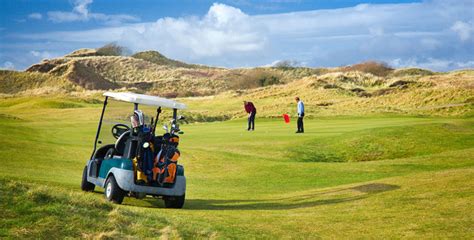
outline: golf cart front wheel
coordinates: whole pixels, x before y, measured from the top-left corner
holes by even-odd
[[[117,204],[121,204],[125,196],[125,192],[119,187],[113,175],[111,175],[107,180],[105,186],[104,192],[106,199]]]
[[[165,197],[164,199],[165,207],[168,208],[178,208],[178,209],[183,207],[185,200],[185,195],[181,195],[183,196],[179,196]]]
[[[89,192],[94,191],[95,185],[87,181],[87,166],[85,166],[83,172],[81,185],[81,189],[84,191]]]

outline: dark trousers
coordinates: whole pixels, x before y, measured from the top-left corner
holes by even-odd
[[[300,132],[304,132],[303,120],[304,116],[304,115],[300,116],[299,115],[297,122],[297,126],[298,130],[296,131]]]
[[[248,130],[252,129],[253,130],[254,130],[255,124],[255,118],[256,112],[251,112],[248,118]]]

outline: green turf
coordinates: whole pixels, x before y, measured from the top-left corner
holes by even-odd
[[[246,132],[245,119],[208,123],[197,123],[181,126],[185,133],[181,138],[180,148],[182,153],[180,163],[184,165],[187,179],[187,199],[184,209],[176,210],[164,209],[162,201],[152,198],[141,200],[126,198],[123,205],[115,205],[105,202],[100,188],[97,193],[82,193],[79,187],[82,170],[91,151],[101,104],[68,100],[35,98],[1,100],[0,105],[0,213],[0,238],[150,238],[154,237],[195,239],[200,238],[298,238],[473,238],[474,212],[472,205],[474,194],[472,182],[474,175],[474,119],[394,117],[340,117],[308,119],[305,123],[306,134],[295,134],[296,123],[286,124],[280,119],[257,119],[256,132]]]

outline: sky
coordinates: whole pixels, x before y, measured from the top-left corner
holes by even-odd
[[[282,61],[289,61],[296,66],[321,67],[337,67],[372,60],[384,62],[393,67],[419,67],[439,71],[448,71],[457,69],[474,68],[474,0],[374,0],[370,1],[348,0],[262,0],[258,1],[242,0],[209,1],[205,0],[122,0],[0,0],[0,69],[24,70],[29,66],[42,60],[59,57],[80,48],[97,48],[111,42],[127,47],[132,52],[155,50],[170,58],[190,63],[236,68],[241,67],[270,66]]]

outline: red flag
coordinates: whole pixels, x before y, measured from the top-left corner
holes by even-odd
[[[290,118],[288,114],[283,114],[283,116],[285,123],[289,123],[290,122]]]

